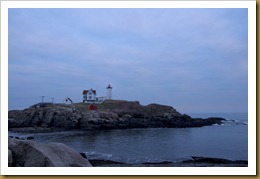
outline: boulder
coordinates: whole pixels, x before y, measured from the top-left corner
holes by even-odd
[[[23,111],[19,110],[10,110],[8,113],[8,118],[18,118],[18,117],[21,113]]]
[[[69,112],[68,117],[65,124],[65,128],[68,129],[74,129],[79,127],[79,121],[81,120],[82,116],[81,114],[73,112],[74,113],[70,113]]]
[[[50,110],[46,111],[46,112],[44,116],[41,116],[42,121],[42,123],[43,121],[42,126],[46,127],[49,126],[52,121],[54,115],[54,111],[53,110]]]
[[[100,112],[99,114],[100,118],[107,119],[112,119],[110,120],[114,119],[118,119],[118,115],[116,113],[110,112]]]
[[[18,140],[13,138],[9,138],[8,144],[8,148],[10,152],[9,157],[9,162],[11,166],[16,167],[90,167],[92,166],[87,159],[83,158],[78,152],[71,148],[61,143],[38,143],[33,141],[23,140]]]
[[[8,166],[11,167],[13,162],[12,151],[10,150],[8,150]]]
[[[31,127],[35,127],[39,126],[39,125],[41,122],[40,118],[38,116],[34,116],[31,120],[30,124],[28,125]]]
[[[10,128],[23,127],[22,125],[21,127],[21,125],[20,121],[14,118],[8,118],[8,128]]]
[[[68,113],[65,111],[63,111],[53,116],[52,125],[54,127],[59,127],[57,128],[64,127],[65,127],[66,122],[68,117]]]
[[[99,115],[97,115],[93,112],[86,112],[82,114],[82,117],[79,123],[80,128],[87,129],[92,128],[94,124],[96,124],[99,118]],[[92,116],[94,115],[97,117]]]
[[[89,112],[85,112],[83,113],[79,123],[79,128],[84,129],[115,129],[117,125],[119,119],[118,115],[112,112],[95,111],[91,111]]]
[[[132,117],[132,116],[128,114],[125,114],[121,117],[126,120],[130,120]]]
[[[181,115],[180,113],[175,110],[177,109],[175,109],[171,106],[156,104],[153,103],[143,107],[142,110],[146,115],[151,116],[151,115],[154,116],[162,116],[166,114],[164,113],[169,113],[166,115],[170,115],[177,116]]]

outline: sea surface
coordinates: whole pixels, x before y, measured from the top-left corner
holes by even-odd
[[[100,159],[117,161],[132,164],[138,164],[146,162],[161,162],[165,161],[176,162],[188,159],[192,156],[216,157],[234,160],[248,160],[248,113],[198,113],[196,114],[189,114],[190,116],[195,117],[207,118],[208,117],[222,117],[228,120],[223,125],[217,125],[207,126],[196,128],[159,128],[137,129],[110,130],[90,131],[86,132],[82,131],[77,131],[46,133],[39,133],[35,134],[29,133],[25,133],[9,132],[9,135],[23,137],[33,136],[35,141],[44,142],[61,142],[75,149],[80,152],[85,153],[89,159]]]

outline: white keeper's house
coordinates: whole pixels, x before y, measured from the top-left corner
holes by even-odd
[[[110,84],[106,87],[107,95],[108,96],[98,97],[97,96],[97,91],[91,88],[90,90],[83,90],[82,94],[83,96],[83,102],[88,103],[101,103],[105,100],[107,99],[111,99],[112,97],[112,86]]]

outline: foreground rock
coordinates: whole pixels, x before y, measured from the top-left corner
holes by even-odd
[[[8,145],[8,155],[9,159],[8,164],[9,167],[92,167],[88,160],[84,158],[77,152],[73,149],[61,143],[50,143],[46,144],[42,143],[37,143],[32,141],[26,140],[18,140],[13,138],[9,138]]]
[[[16,128],[22,128],[27,127],[34,128],[35,130],[62,129],[66,130],[77,129],[89,130],[98,129],[113,129],[136,128],[173,128],[196,127],[200,127],[215,124],[221,124],[224,119],[222,118],[207,118],[209,119],[192,118],[189,116],[178,112],[173,107],[164,105],[152,104],[145,106],[140,105],[139,102],[108,100],[98,107],[98,110],[92,111],[87,110],[88,108],[87,104],[82,103],[77,105],[52,104],[35,106],[22,110],[13,110],[8,112],[8,125],[9,129]]]

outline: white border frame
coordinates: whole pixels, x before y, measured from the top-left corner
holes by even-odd
[[[4,175],[256,175],[256,1],[243,1],[238,1],[2,1],[1,4],[1,174]],[[102,169],[99,167],[66,167],[27,167],[8,167],[8,99],[8,8],[248,8],[248,70],[248,96],[248,129],[248,167],[163,167],[103,167]]]

